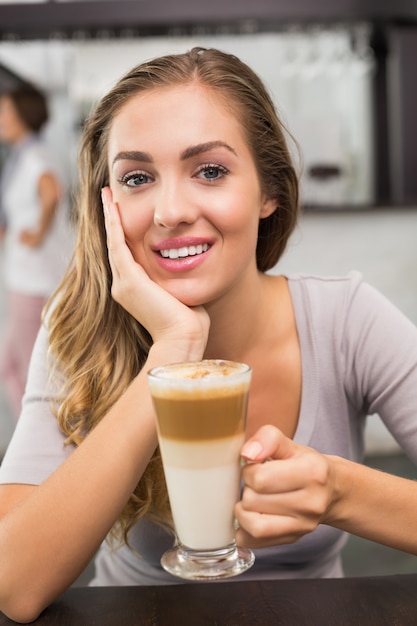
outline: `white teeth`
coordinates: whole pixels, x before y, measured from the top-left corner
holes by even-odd
[[[206,242],[205,244],[199,244],[195,246],[182,247],[178,249],[170,249],[160,250],[161,255],[165,258],[176,259],[181,258],[185,258],[189,256],[199,255],[208,250],[209,246]]]

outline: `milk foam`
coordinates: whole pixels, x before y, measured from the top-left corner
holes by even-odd
[[[235,384],[231,377],[240,375],[246,373],[248,369],[247,365],[231,361],[217,360],[205,360],[198,362],[190,362],[174,364],[166,366],[157,367],[152,370],[151,384],[154,394],[158,389],[164,390],[172,387],[177,390],[182,389],[193,389],[198,386],[203,382],[205,388],[220,388],[224,386],[229,387]]]

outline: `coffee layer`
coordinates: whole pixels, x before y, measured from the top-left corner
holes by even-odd
[[[197,395],[171,391],[168,397],[158,397],[154,396],[153,401],[157,413],[160,435],[164,438],[188,441],[226,438],[245,431],[245,419],[247,407],[247,389],[233,389],[227,394],[223,392],[220,397],[216,396],[212,397],[205,394],[201,397]]]

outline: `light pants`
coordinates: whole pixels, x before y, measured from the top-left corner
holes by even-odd
[[[43,296],[35,296],[10,291],[6,293],[7,305],[6,320],[2,345],[0,345],[0,374],[6,395],[16,420],[20,416],[22,398],[24,393],[31,354],[41,321],[41,313],[47,299]]]

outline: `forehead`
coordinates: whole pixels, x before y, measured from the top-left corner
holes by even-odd
[[[193,83],[193,84],[159,87],[134,95],[126,102],[122,106],[115,116],[111,125],[109,135],[109,149],[115,148],[120,142],[137,140],[139,136],[143,140],[160,137],[169,132],[171,137],[176,134],[184,139],[194,133],[210,135],[221,133],[236,134],[243,138],[241,123],[234,107],[228,102],[224,96],[207,87]]]
[[[13,107],[13,102],[10,96],[6,94],[1,94],[0,97],[0,107],[4,109],[9,108],[7,109],[12,109]]]
[[[8,95],[4,94],[6,95],[0,96],[0,113],[4,121],[7,117],[7,124],[11,124],[13,123],[20,122],[20,116],[12,98]]]

